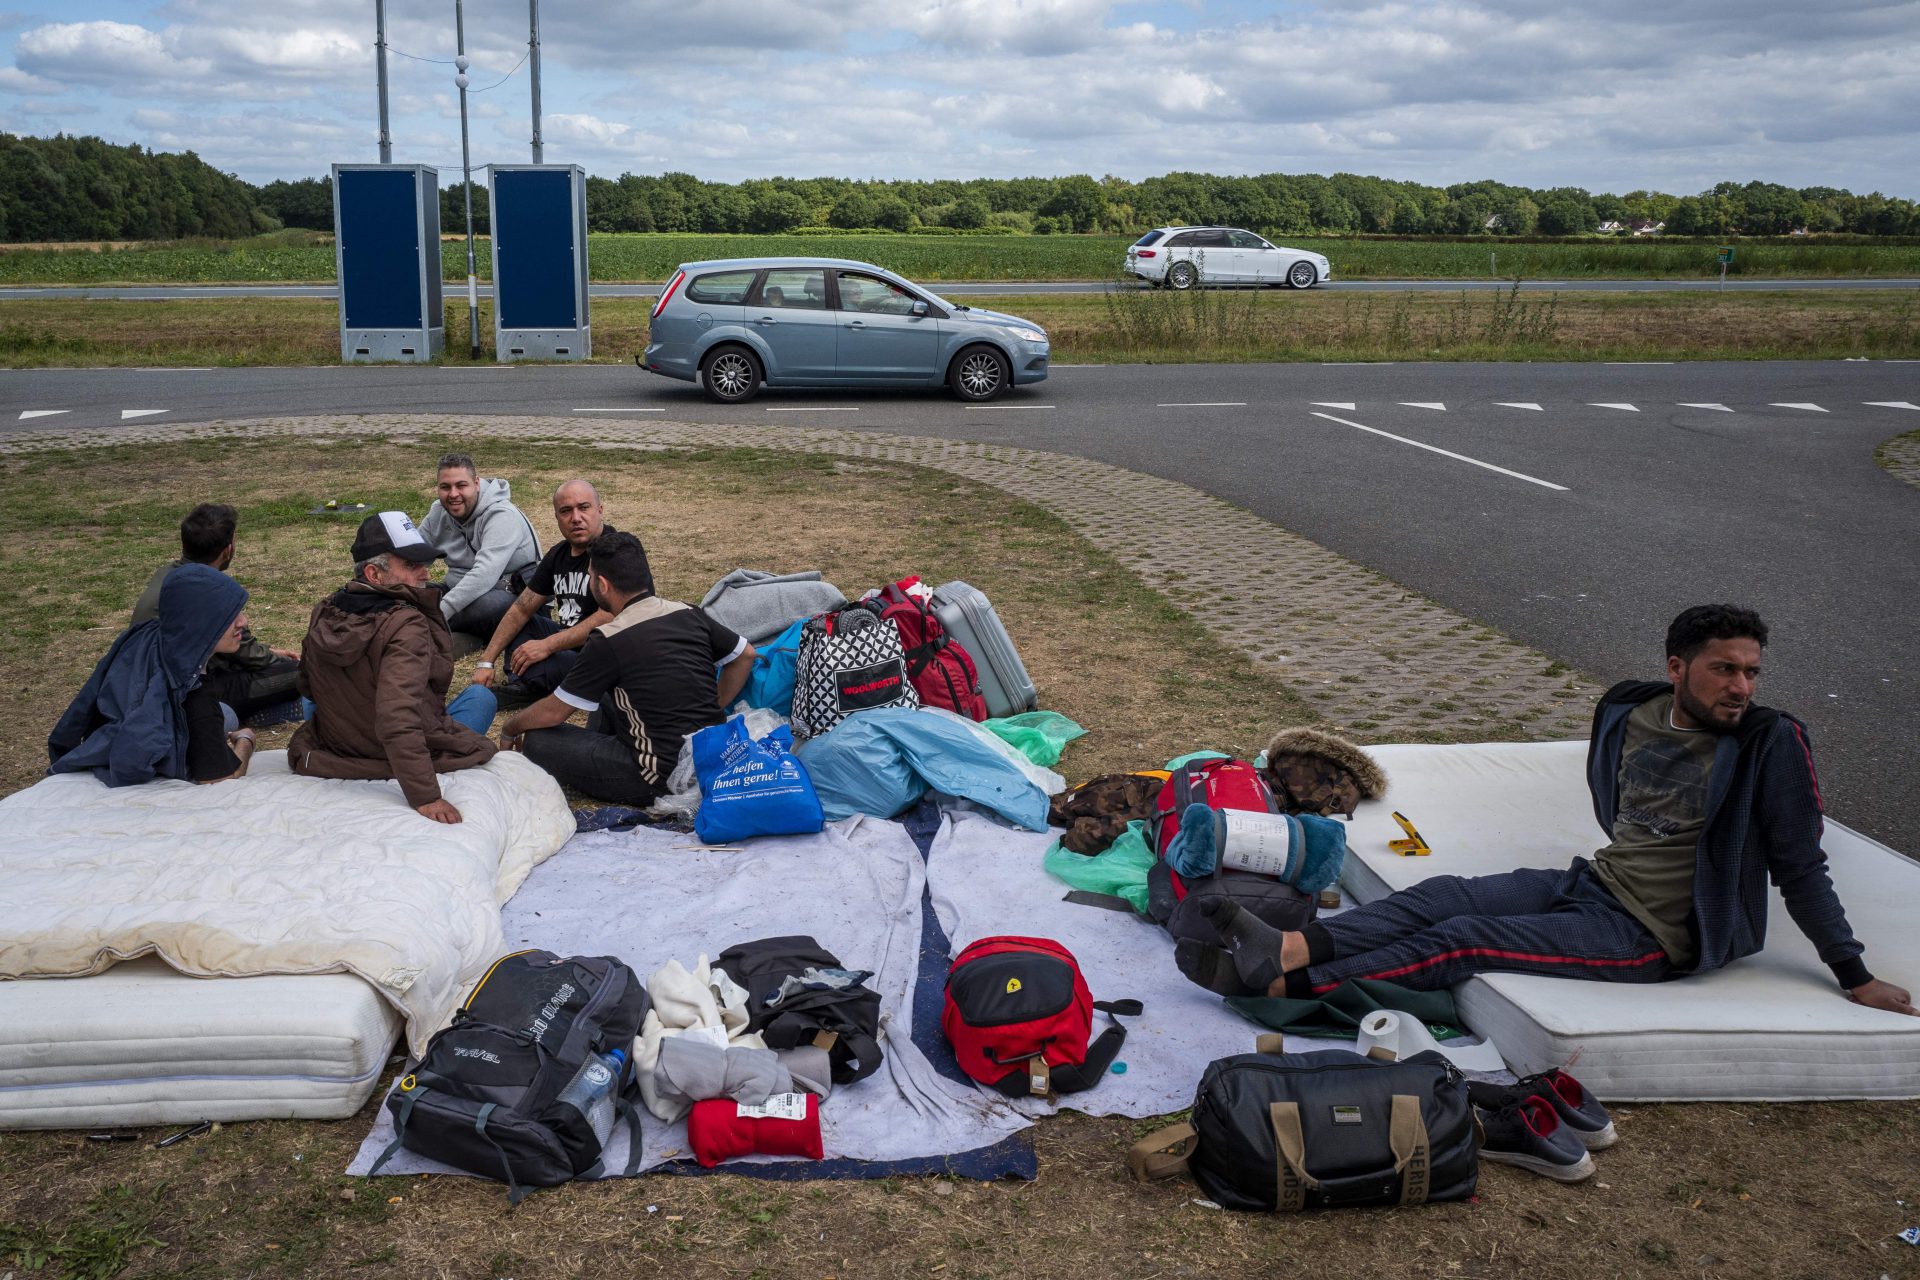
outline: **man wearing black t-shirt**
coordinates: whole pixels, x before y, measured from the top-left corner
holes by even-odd
[[[753,646],[698,608],[655,596],[645,551],[634,535],[608,530],[587,547],[592,595],[611,618],[594,628],[577,661],[553,693],[510,718],[501,730],[502,745],[520,750],[565,785],[601,800],[635,806],[650,804],[664,788],[686,735],[723,721],[722,711],[743,689],[756,656]],[[564,723],[577,710],[590,712],[587,729]]]
[[[601,499],[592,483],[578,478],[559,486],[552,499],[556,523],[563,538],[551,547],[528,576],[526,587],[499,623],[476,665],[473,684],[492,686],[498,660],[505,652],[510,685],[536,696],[552,693],[573,666],[593,629],[611,618],[591,596],[587,546],[606,529]],[[551,601],[552,617],[541,615]]]

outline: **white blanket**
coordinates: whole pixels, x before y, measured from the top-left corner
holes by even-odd
[[[615,955],[645,977],[671,958],[690,965],[703,953],[711,957],[734,944],[771,936],[810,935],[849,967],[875,972],[868,984],[882,996],[882,1068],[864,1081],[835,1088],[821,1109],[825,1155],[879,1161],[963,1152],[994,1144],[1029,1124],[999,1097],[941,1077],[911,1040],[911,1009],[920,942],[924,863],[904,828],[896,823],[854,818],[832,823],[819,835],[757,839],[733,849],[705,849],[695,837],[653,829],[581,835],[531,877],[503,912],[508,947],[540,947],[564,954]],[[688,1154],[684,1122],[667,1125],[644,1115],[642,1169]],[[385,1108],[347,1172],[363,1174],[392,1139],[391,1114]],[[402,1150],[382,1168],[382,1173],[458,1172]],[[604,1163],[614,1173],[624,1168],[627,1152],[624,1126],[617,1129]]]
[[[457,826],[431,822],[406,807],[396,783],[318,780],[291,775],[283,752],[262,752],[245,778],[207,787],[169,780],[110,790],[88,774],[53,776],[0,801],[0,979],[70,977],[99,973],[118,961],[154,952],[184,974],[207,977],[347,972],[364,979],[406,1015],[409,1044],[417,1051],[451,1015],[464,989],[502,949],[499,905],[574,832],[573,816],[553,779],[517,754],[503,752],[483,767],[441,775],[442,792],[464,815]]]

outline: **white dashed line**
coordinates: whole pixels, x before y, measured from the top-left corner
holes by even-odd
[[[1495,402],[1498,406],[1539,412],[1544,410],[1541,404],[1532,402]]]
[[[1631,403],[1595,402],[1587,402],[1590,407],[1600,407],[1624,411],[1639,412],[1637,406]]]
[[[1403,407],[1415,407],[1440,411],[1446,411],[1446,405],[1442,402],[1397,402]]]
[[[1357,407],[1356,402],[1310,402],[1319,407],[1340,409],[1349,412],[1356,411]]]
[[[1567,487],[1434,446],[1324,413],[1315,412],[1315,416],[1476,466],[1485,469],[1559,492],[1568,492]]]
[[[573,408],[571,412],[596,413],[665,413],[665,408],[621,407],[587,407],[585,408]]]
[[[1246,407],[1247,402],[1174,402],[1158,404],[1157,407]]]
[[[1723,404],[1711,402],[1707,403],[1683,403],[1678,406],[1706,410],[1725,412],[1735,412]]]
[[[125,420],[166,413],[171,411],[164,409],[125,409],[120,412],[120,420]]]
[[[1900,401],[1896,402],[1862,402],[1872,407],[1904,408],[1910,410],[1920,410],[1920,405],[1907,401]]]
[[[1830,412],[1818,404],[1807,402],[1769,402],[1770,407],[1780,407],[1805,411],[1824,413]]]
[[[1014,411],[1037,410],[1051,410],[1058,407],[1052,404],[1030,405],[1002,405],[970,404],[962,407],[971,410],[987,410],[994,411],[1007,410]]]
[[[68,413],[72,410],[60,409],[50,410],[28,410],[20,412],[17,420],[26,420]]]
[[[856,412],[861,411],[856,407],[769,407],[764,409],[765,412],[784,412],[807,413],[836,412]]]

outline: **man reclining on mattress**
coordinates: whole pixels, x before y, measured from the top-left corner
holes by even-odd
[[[1642,983],[1711,971],[1763,948],[1768,878],[1778,885],[1791,915],[1853,1001],[1916,1016],[1908,991],[1871,975],[1832,886],[1821,846],[1822,806],[1806,728],[1790,715],[1752,703],[1769,629],[1753,611],[1723,604],[1692,607],[1675,618],[1667,632],[1668,682],[1622,682],[1606,692],[1596,709],[1587,773],[1597,816],[1613,842],[1563,871],[1525,869],[1477,878],[1440,876],[1294,932],[1279,932],[1223,897],[1208,902],[1222,945],[1181,940],[1175,958],[1188,978],[1223,995],[1316,996],[1351,978],[1387,979],[1418,990],[1444,989],[1481,972],[1512,972]]]

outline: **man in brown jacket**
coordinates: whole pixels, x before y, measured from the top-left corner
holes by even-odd
[[[449,705],[444,700],[454,670],[450,632],[439,605],[439,591],[426,585],[432,563],[439,555],[402,511],[370,515],[360,526],[353,545],[354,580],[313,609],[300,668],[299,689],[315,706],[288,746],[290,769],[304,776],[355,780],[396,779],[408,803],[424,816],[442,823],[461,823],[461,813],[441,795],[436,775],[485,764],[498,749],[485,735],[497,707],[489,689],[472,685]]]

